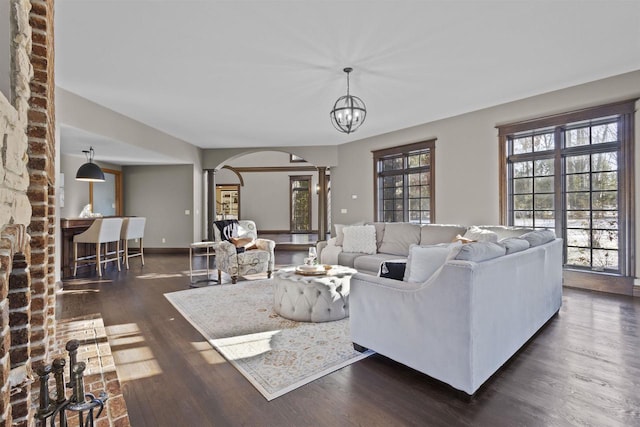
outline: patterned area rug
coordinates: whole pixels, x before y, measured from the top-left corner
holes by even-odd
[[[350,335],[348,318],[334,322],[312,323],[291,321],[281,317],[273,311],[273,282],[268,280],[241,282],[235,285],[218,285],[169,293],[164,295],[188,321],[269,400],[273,399],[325,375],[366,357],[373,352],[359,353],[353,349]]]

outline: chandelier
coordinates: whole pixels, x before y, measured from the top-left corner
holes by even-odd
[[[367,111],[364,102],[357,96],[350,95],[349,90],[349,74],[354,70],[350,67],[347,67],[342,70],[347,74],[347,94],[339,98],[335,103],[333,108],[330,113],[331,122],[338,131],[349,134],[357,130],[365,120]]]

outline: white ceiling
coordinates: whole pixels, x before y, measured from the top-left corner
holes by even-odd
[[[159,1],[57,0],[55,14],[56,85],[202,148],[335,145],[634,70],[640,69],[640,1],[518,1],[326,1],[312,0],[290,1]],[[347,91],[343,67],[352,65],[351,93],[364,99],[368,110],[367,120],[357,132],[345,136],[331,126],[328,114],[336,99]]]

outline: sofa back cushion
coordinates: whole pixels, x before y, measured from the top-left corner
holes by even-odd
[[[451,242],[455,239],[457,235],[461,235],[465,233],[467,227],[459,225],[425,224],[421,226],[420,245],[431,245]]]
[[[378,253],[381,243],[382,243],[385,229],[385,224],[387,223],[381,222],[366,222],[365,225],[372,225],[375,227],[376,233],[376,242],[378,250]]]
[[[478,228],[491,231],[498,235],[498,240],[513,237],[519,237],[524,234],[533,230],[530,228],[510,226],[488,225],[479,225]]]
[[[383,253],[402,256],[408,256],[410,246],[413,244],[420,244],[420,225],[408,223],[386,223],[383,238],[378,251]]]
[[[457,260],[480,262],[506,255],[506,249],[505,247],[492,242],[475,242],[461,245],[458,252],[453,258]]]
[[[498,244],[505,247],[507,255],[528,249],[530,247],[530,243],[526,240],[522,238],[516,237],[509,237],[499,241]]]
[[[549,242],[555,239],[555,234],[554,230],[546,229],[544,230],[537,230],[526,233],[521,236],[521,238],[527,240],[532,248]]]

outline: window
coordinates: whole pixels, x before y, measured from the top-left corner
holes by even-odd
[[[564,265],[572,269],[603,272],[627,276],[633,275],[633,262],[629,258],[632,253],[633,231],[630,223],[633,219],[632,205],[633,157],[633,115],[636,100],[632,100],[531,121],[499,127],[501,156],[504,160],[502,167],[503,187],[501,197],[503,221],[510,225],[530,227],[535,229],[548,228],[555,229],[557,235],[564,239]]]
[[[374,185],[375,199],[375,215],[378,221],[387,222],[408,222],[421,224],[435,222],[435,216],[434,192],[435,186],[435,139],[426,141],[382,150],[373,151],[375,181]]]
[[[290,176],[290,233],[309,233],[311,230],[311,192],[312,176]]]

